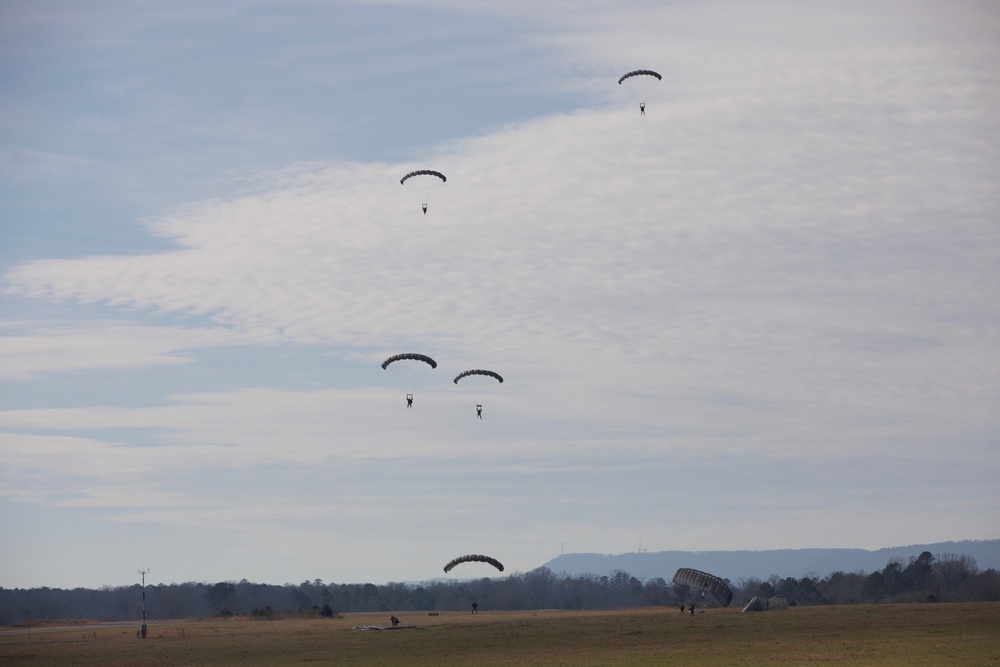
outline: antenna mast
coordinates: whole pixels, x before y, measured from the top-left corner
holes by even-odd
[[[145,607],[145,575],[150,571],[147,569],[138,571],[141,576],[142,585],[141,589],[142,593],[142,621],[141,630],[137,633],[137,637],[143,639],[147,638],[146,610]]]

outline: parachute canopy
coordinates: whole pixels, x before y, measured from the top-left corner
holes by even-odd
[[[724,607],[728,607],[732,599],[732,592],[723,580],[712,574],[689,568],[679,568],[673,578],[673,582],[677,584],[710,591],[718,602]]]
[[[446,182],[447,180],[446,176],[439,171],[422,169],[423,170],[416,170],[406,174],[400,181],[401,185],[405,183],[409,178],[416,176],[431,176],[439,178],[442,182]]]
[[[453,381],[457,385],[461,379],[471,376],[486,376],[494,378],[500,383],[504,382],[503,378],[497,373],[491,370],[476,369],[465,371],[456,376]]]
[[[489,556],[478,554],[472,554],[459,557],[448,562],[444,567],[444,572],[447,573],[457,565],[468,562],[480,562],[487,563],[491,565],[501,572],[504,572],[504,566],[497,560]]]
[[[775,609],[786,609],[790,605],[788,600],[785,596],[777,595],[765,599],[755,596],[749,601],[742,611],[745,612],[765,611]]]
[[[429,365],[432,369],[437,367],[437,362],[427,355],[416,353],[404,353],[391,356],[383,362],[381,366],[383,369],[387,369],[389,365],[395,362],[403,360],[411,360],[423,362]]]
[[[654,71],[645,69],[631,71],[625,74],[618,80],[618,84],[621,85],[623,81],[631,77],[640,76],[650,76],[655,78],[658,80],[662,80],[662,76],[658,73]]]

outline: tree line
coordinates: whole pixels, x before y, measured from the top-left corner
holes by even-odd
[[[525,573],[463,581],[431,581],[419,583],[355,584],[326,583],[318,579],[297,584],[272,585],[247,582],[194,583],[146,585],[145,607],[149,620],[236,615],[270,618],[286,615],[330,615],[353,612],[413,612],[469,610],[474,600],[480,610],[603,609],[673,606],[695,602],[700,608],[718,605],[709,597],[660,577],[642,580],[620,570],[604,576],[557,574],[543,567]],[[783,595],[794,605],[814,605],[909,602],[1000,601],[1000,574],[992,568],[981,572],[970,556],[923,553],[904,562],[892,560],[882,570],[869,573],[834,572],[826,576],[748,578],[728,583],[734,594],[732,606],[745,604],[750,598]],[[61,589],[56,588],[0,589],[0,626],[60,619],[85,619],[101,621],[139,620],[142,615],[142,588],[137,584],[121,587]]]

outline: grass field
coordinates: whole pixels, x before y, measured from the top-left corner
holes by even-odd
[[[867,665],[1000,665],[1000,603],[806,607],[752,614],[733,609],[683,615],[676,609],[656,608],[609,611],[548,611],[457,613],[396,612],[402,624],[416,627],[389,631],[361,630],[355,626],[388,624],[389,614],[349,614],[335,619],[253,620],[237,618],[150,622],[148,640],[134,637],[139,625],[82,625],[70,628],[5,628],[0,634],[0,665],[89,665],[109,667],[148,665],[238,665],[243,666],[328,664],[342,666],[545,666],[758,665],[767,663],[787,665],[842,664]]]

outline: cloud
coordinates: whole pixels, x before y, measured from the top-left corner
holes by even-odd
[[[209,317],[218,326],[259,340],[368,349],[373,359],[401,345],[431,346],[468,364],[483,358],[540,378],[564,377],[567,385],[637,387],[644,391],[670,391],[670,377],[767,400],[793,399],[808,390],[819,397],[864,402],[857,386],[908,398],[935,385],[927,375],[957,377],[950,392],[983,380],[980,360],[996,321],[996,308],[967,286],[992,284],[998,235],[988,213],[1000,202],[985,164],[998,164],[995,148],[978,140],[980,130],[997,131],[983,109],[962,107],[928,54],[913,52],[910,59],[831,56],[823,69],[785,68],[786,78],[735,82],[725,96],[651,106],[645,119],[626,107],[556,115],[441,147],[425,161],[406,164],[350,163],[280,174],[272,186],[234,198],[202,202],[150,222],[151,231],[177,244],[176,251],[147,255],[32,262],[7,273],[9,289],[19,295]],[[422,216],[397,176],[425,165],[446,171],[450,179],[428,216]],[[972,75],[961,83],[962,99],[976,99],[984,82]],[[979,317],[978,332],[954,329],[954,319]],[[855,344],[878,339],[907,342],[900,348]],[[897,378],[872,376],[881,363],[894,365]]]
[[[79,321],[63,322],[8,321],[0,325],[0,341],[0,376],[16,380],[30,379],[49,374],[98,370],[118,370],[190,363],[192,357],[184,352],[193,348],[239,344],[239,338],[222,329],[204,330],[164,326],[151,326],[114,320],[83,322]]]

